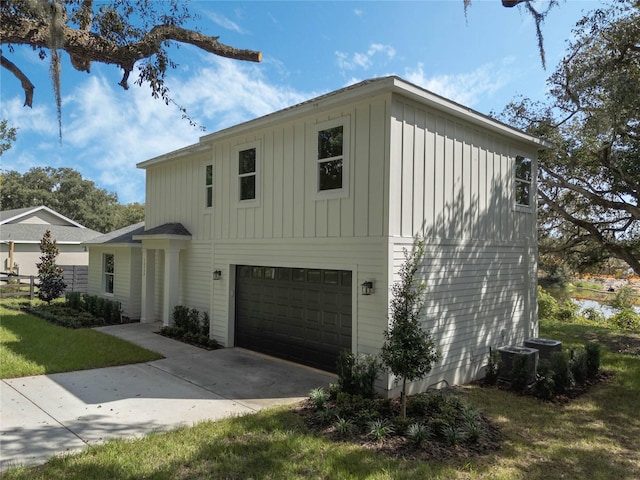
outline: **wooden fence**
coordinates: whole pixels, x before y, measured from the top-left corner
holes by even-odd
[[[37,276],[18,275],[6,273],[0,273],[0,298],[11,297],[28,297],[33,300],[36,294],[36,288],[39,280]],[[87,293],[88,289],[88,267],[81,265],[64,265],[60,266],[63,270],[63,279],[66,285],[65,293],[72,291],[83,293]]]
[[[35,298],[35,289],[38,285],[38,277],[34,276],[19,275],[3,273],[0,273],[0,298],[10,297],[27,296],[32,300]]]

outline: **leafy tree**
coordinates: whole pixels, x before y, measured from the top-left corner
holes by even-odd
[[[636,273],[640,274],[640,145],[640,20],[640,5],[630,0],[622,0],[604,8],[597,9],[583,18],[577,25],[567,54],[549,79],[551,102],[547,104],[534,103],[525,98],[512,103],[504,111],[506,120],[551,141],[554,146],[540,155],[540,249],[542,253],[554,252],[572,256],[572,262],[588,266],[603,261],[603,255],[615,257],[627,263]]]
[[[9,127],[8,120],[4,119],[0,121],[0,156],[6,151],[10,149],[12,145],[12,143],[16,141],[16,137],[17,129],[14,127]]]
[[[111,230],[119,229],[143,221],[145,217],[144,204],[136,202],[124,205],[119,204],[115,206],[115,211],[112,220]]]
[[[418,270],[424,256],[425,248],[424,241],[416,240],[413,250],[409,252],[405,250],[405,260],[399,272],[400,280],[392,286],[392,298],[390,306],[390,325],[384,334],[385,340],[381,352],[382,363],[395,375],[402,378],[402,417],[406,417],[406,405],[407,401],[406,388],[407,381],[414,381],[425,377],[431,370],[433,364],[439,360],[440,355],[429,333],[422,328],[420,318],[423,304],[424,284],[416,278]]]
[[[59,253],[55,239],[53,239],[49,230],[47,230],[44,235],[40,243],[40,252],[41,250],[40,263],[35,264],[38,268],[39,286],[38,297],[42,300],[48,303],[62,295],[66,287],[63,279],[62,268],[58,267],[56,263],[56,259]]]
[[[97,187],[94,182],[83,178],[79,172],[71,168],[35,167],[24,174],[14,171],[9,171],[1,175],[0,204],[4,210],[44,205],[87,227],[104,233],[123,226],[140,221],[144,218],[144,207],[140,204],[120,205],[116,194]]]
[[[42,61],[49,56],[51,77],[56,96],[59,124],[61,116],[60,61],[62,52],[67,52],[75,70],[89,72],[93,62],[115,65],[124,71],[119,85],[128,90],[128,78],[137,65],[138,75],[137,85],[148,84],[154,98],[160,98],[168,104],[173,102],[164,81],[167,69],[178,67],[169,57],[168,47],[174,42],[193,45],[208,53],[239,60],[261,62],[261,52],[240,49],[220,43],[217,37],[207,36],[197,31],[186,29],[182,26],[193,17],[183,1],[173,0],[161,2],[150,0],[108,0],[102,3],[91,0],[14,0],[0,2],[0,43],[9,45],[8,51],[13,52],[14,45],[27,45],[37,50]],[[19,80],[25,93],[25,106],[33,106],[34,85],[23,71],[2,53],[0,64]]]

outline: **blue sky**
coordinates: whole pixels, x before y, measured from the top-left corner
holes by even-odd
[[[6,55],[28,75],[36,86],[33,109],[23,108],[24,95],[17,80],[3,69],[1,73],[1,116],[18,128],[18,141],[0,159],[2,169],[24,172],[35,166],[72,167],[107,191],[116,192],[121,203],[144,202],[144,172],[134,167],[139,162],[197,142],[199,137],[369,78],[393,74],[486,114],[497,112],[518,95],[544,101],[547,89],[546,80],[562,57],[576,22],[587,12],[603,5],[596,1],[567,0],[550,13],[543,27],[548,69],[542,70],[533,21],[523,8],[505,9],[498,0],[474,0],[465,17],[462,0],[437,1],[281,2],[192,2],[191,9],[201,15],[198,25],[203,33],[219,36],[222,43],[263,52],[262,64],[239,62],[208,55],[189,45],[172,50],[179,67],[168,72],[167,83],[177,103],[186,107],[190,115],[207,128],[204,133],[183,120],[177,108],[151,98],[150,89],[133,85],[125,92],[118,84],[122,75],[117,67],[94,64],[91,75],[73,70],[65,53],[62,74],[63,139],[60,144],[48,60],[40,61],[35,51],[21,47]]]

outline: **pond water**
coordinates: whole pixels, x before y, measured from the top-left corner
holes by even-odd
[[[593,308],[600,311],[607,319],[616,313],[616,309],[608,305],[598,302],[594,300],[572,298],[572,301],[579,305],[581,311],[588,308]],[[635,311],[640,314],[640,306],[634,306]]]

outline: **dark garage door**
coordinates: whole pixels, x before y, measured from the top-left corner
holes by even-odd
[[[235,337],[237,346],[329,371],[335,372],[338,353],[343,349],[351,350],[351,312],[352,308],[351,271],[345,271],[253,266],[236,266],[236,326]]]

